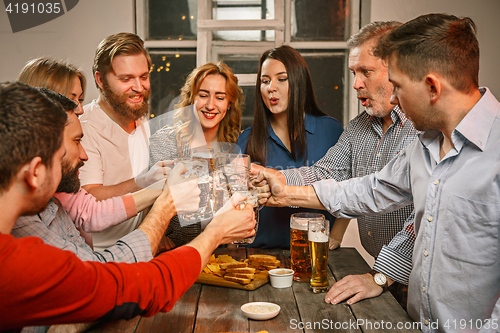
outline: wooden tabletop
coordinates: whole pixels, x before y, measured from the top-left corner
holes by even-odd
[[[123,320],[102,324],[93,328],[90,332],[133,332],[137,333],[164,332],[206,333],[215,332],[257,332],[265,329],[268,333],[281,332],[397,332],[419,332],[407,314],[400,306],[390,293],[386,291],[377,297],[364,300],[349,306],[345,302],[335,305],[324,303],[325,294],[314,294],[310,292],[308,283],[293,282],[292,288],[275,289],[269,283],[253,291],[242,290],[198,284],[194,284],[179,300],[169,313],[161,313],[149,318],[137,317],[131,320]],[[366,273],[371,269],[354,248],[342,248],[329,252],[329,279],[330,285],[347,275]],[[279,315],[271,320],[261,321],[247,319],[240,310],[241,305],[254,301],[264,301],[276,303],[282,307]],[[235,249],[217,249],[215,254],[228,254],[239,260],[251,254],[270,254],[276,256],[281,262],[283,267],[290,267],[290,255],[288,250],[275,250],[239,248]]]

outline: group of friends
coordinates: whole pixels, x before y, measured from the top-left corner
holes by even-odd
[[[168,115],[168,124],[153,133],[148,122],[151,60],[139,36],[125,32],[107,37],[97,46],[92,71],[100,97],[83,107],[87,80],[81,71],[67,63],[46,58],[31,60],[22,70],[17,81],[0,84],[0,189],[0,276],[0,329],[45,332],[54,324],[83,323],[151,315],[170,310],[181,295],[193,284],[216,246],[254,235],[255,217],[251,205],[240,208],[235,197],[206,226],[198,223],[181,228],[177,215],[197,210],[200,192],[195,176],[187,177],[185,165],[173,162],[201,144],[220,152],[241,152],[250,155],[261,205],[259,228],[251,247],[290,248],[290,214],[306,211],[322,212],[331,222],[330,250],[339,246],[349,219],[357,218],[362,246],[377,259],[371,273],[347,276],[334,284],[325,296],[326,303],[355,302],[380,295],[387,287],[425,332],[458,330],[457,320],[466,320],[468,331],[495,332],[500,315],[499,219],[500,203],[499,155],[495,146],[500,137],[500,104],[487,88],[478,87],[479,49],[473,20],[443,14],[426,14],[404,24],[394,21],[369,23],[348,39],[349,69],[354,76],[354,88],[365,111],[351,120],[344,130],[338,120],[326,115],[317,105],[308,68],[300,53],[287,44],[262,53],[257,76],[253,125],[241,132],[243,93],[233,72],[224,63],[208,63],[194,69],[186,78],[176,110]]]

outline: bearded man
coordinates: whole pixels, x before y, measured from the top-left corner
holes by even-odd
[[[148,152],[148,144],[150,132],[146,117],[148,112],[150,89],[149,72],[151,61],[141,38],[132,33],[119,33],[105,38],[98,46],[94,57],[93,72],[95,83],[100,92],[98,99],[85,106],[81,120],[84,136],[81,143],[88,155],[88,160],[80,170],[81,187],[98,199],[99,201],[137,191],[150,184],[141,181],[149,165]],[[92,239],[96,250],[101,250],[112,245],[120,238],[135,230],[143,218],[141,213],[125,222],[98,233],[93,233]],[[162,174],[164,169],[159,168]]]

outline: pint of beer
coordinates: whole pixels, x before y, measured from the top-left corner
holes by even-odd
[[[294,271],[294,275],[293,279],[296,281],[309,281],[311,276],[311,262],[309,253],[308,236],[308,221],[313,220],[323,221],[324,217],[322,214],[312,213],[296,213],[291,215],[290,226],[290,243],[291,263],[291,267]]]
[[[312,272],[310,282],[310,290],[314,293],[326,292],[329,286],[327,273],[328,267],[329,236],[329,223],[328,219],[323,221],[309,221],[308,230],[309,249],[311,260]]]
[[[214,168],[214,149],[205,146],[201,147],[197,147],[192,149],[191,154],[192,159],[199,160],[206,160],[208,164],[209,168],[209,175],[211,176],[213,172]]]

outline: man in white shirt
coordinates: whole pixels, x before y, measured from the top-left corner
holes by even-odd
[[[94,80],[100,92],[98,99],[85,106],[81,120],[84,136],[81,142],[88,156],[88,160],[80,170],[80,180],[83,188],[99,200],[103,200],[139,190],[160,179],[168,172],[161,161],[146,174],[149,165],[148,142],[150,133],[146,117],[148,113],[148,101],[150,93],[149,70],[151,61],[142,41],[137,35],[129,33],[119,33],[105,38],[99,45],[96,51],[93,67]],[[119,239],[137,228],[142,219],[142,213],[125,222],[101,232],[93,234],[93,242],[96,250],[107,248]]]

